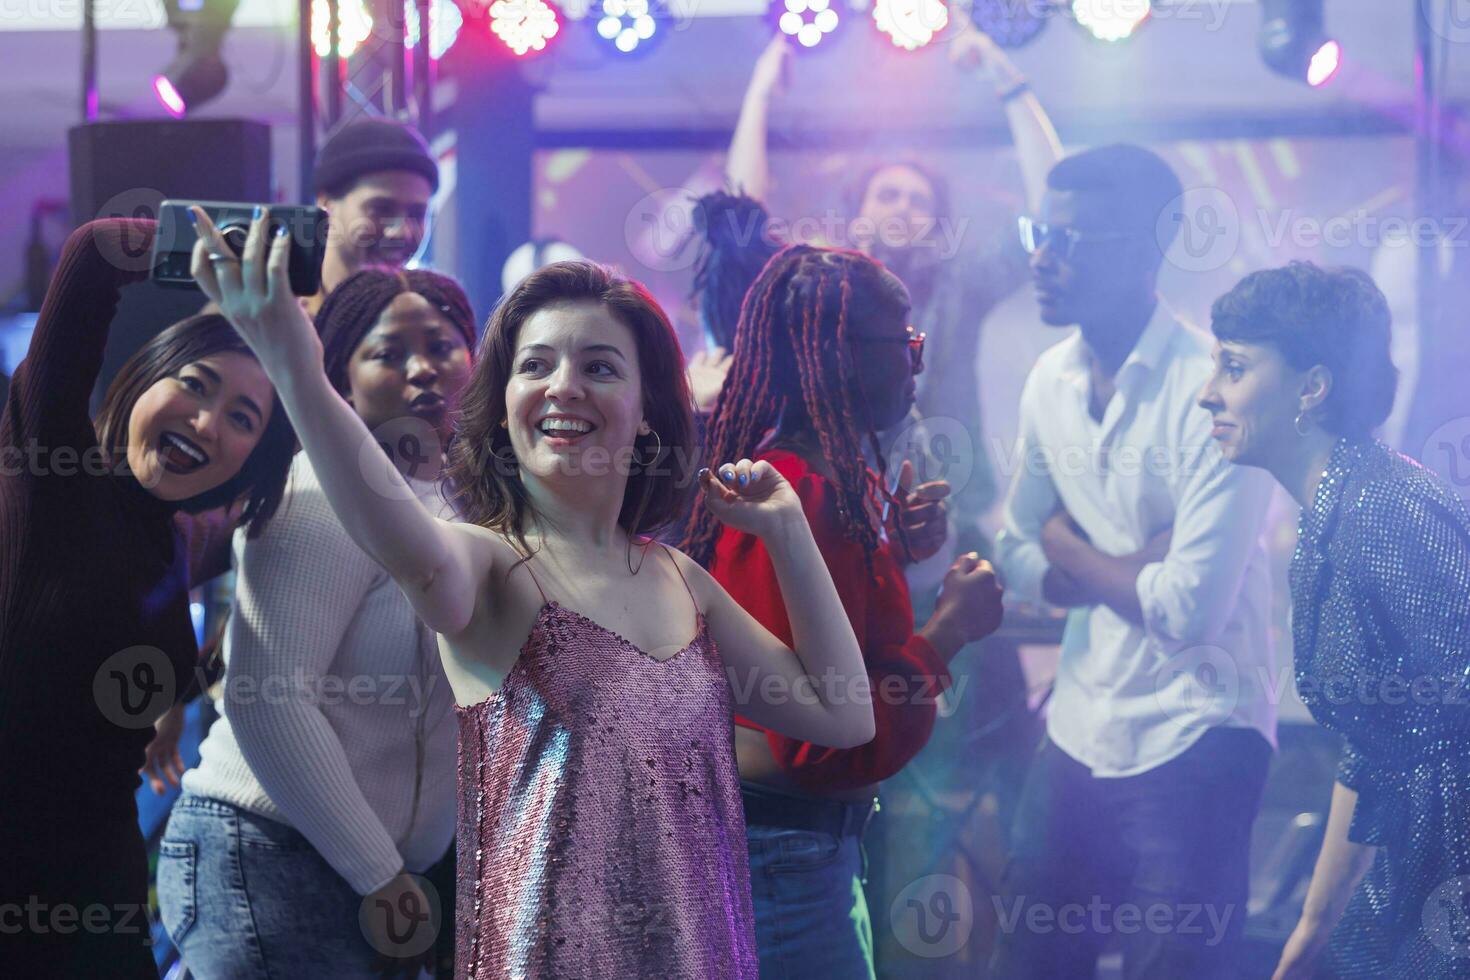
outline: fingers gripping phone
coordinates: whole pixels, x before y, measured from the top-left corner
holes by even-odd
[[[161,285],[193,289],[195,285],[190,269],[193,248],[198,236],[187,210],[197,205],[209,215],[236,256],[241,255],[256,205],[247,203],[165,200],[160,207],[150,277]],[[327,240],[327,214],[322,208],[305,205],[271,205],[269,209],[269,230],[273,235],[277,228],[285,227],[290,238],[289,277],[293,294],[300,296],[314,295],[320,291],[322,266]]]

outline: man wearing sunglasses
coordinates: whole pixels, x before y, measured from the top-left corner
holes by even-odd
[[[1270,583],[1261,534],[1272,488],[1254,472],[1227,464],[1212,441],[1210,416],[1195,406],[1195,395],[1212,370],[1210,341],[1172,316],[1155,291],[1164,254],[1176,234],[1181,183],[1163,159],[1140,147],[1113,145],[1076,154],[1052,168],[1039,214],[1020,222],[1042,318],[1048,326],[1080,328],[1040,356],[1024,387],[1020,412],[1021,446],[996,550],[1009,595],[1070,608],[1043,744],[1033,761],[1017,812],[994,975],[1009,978],[1091,977],[1103,946],[1121,944],[1128,977],[1166,979],[1227,977],[1246,913],[1250,835],[1276,734],[1269,680],[1275,676],[1269,631]]]

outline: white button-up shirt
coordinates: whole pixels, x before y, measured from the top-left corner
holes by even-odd
[[[1274,484],[1267,472],[1228,464],[1211,438],[1210,415],[1196,405],[1197,394],[1213,369],[1209,337],[1179,321],[1161,303],[1116,377],[1116,390],[1099,423],[1090,414],[1089,354],[1079,332],[1044,352],[1027,378],[1020,407],[1020,444],[996,549],[1009,596],[1037,603],[1049,564],[1040,544],[1040,528],[1058,507],[1064,507],[1099,551],[1116,557],[1138,551],[1156,534],[1173,526],[1171,544],[1165,560],[1143,567],[1136,586],[1146,626],[1135,625],[1104,605],[1073,610],[1069,616],[1046,724],[1055,745],[1102,777],[1143,773],[1181,754],[1212,726],[1254,727],[1275,745],[1274,662],[1269,625],[1271,581],[1261,536]]]

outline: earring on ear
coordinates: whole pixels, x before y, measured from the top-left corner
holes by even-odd
[[[1304,437],[1310,435],[1311,431],[1311,420],[1304,409],[1294,418],[1294,427],[1298,435]]]
[[[657,432],[650,427],[650,431],[655,437],[657,441],[657,446],[653,452],[652,457],[646,460],[642,460],[638,458],[636,444],[634,448],[633,462],[641,468],[647,468],[657,461],[661,454],[663,449],[661,438]]]

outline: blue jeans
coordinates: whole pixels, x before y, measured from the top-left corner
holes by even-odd
[[[372,978],[373,952],[359,926],[358,915],[362,899],[300,833],[287,825],[252,814],[227,803],[185,792],[174,807],[160,847],[157,884],[161,921],[192,974],[199,980],[266,980],[270,978]]]
[[[762,826],[747,826],[747,836],[760,980],[860,980],[874,977],[872,927],[862,886],[863,862],[859,837],[850,834],[839,838],[827,833]]]

